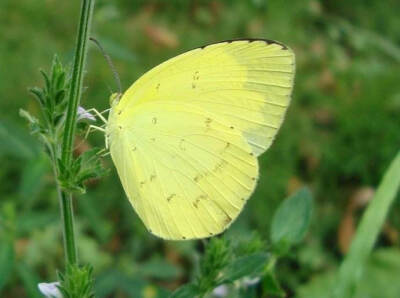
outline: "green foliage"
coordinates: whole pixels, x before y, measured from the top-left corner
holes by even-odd
[[[279,282],[278,281],[274,272],[268,272],[265,277],[264,276],[262,287],[263,285],[263,291],[265,294],[280,297],[285,297],[286,295]]]
[[[40,283],[39,276],[25,264],[21,263],[17,265],[17,270],[19,278],[20,278],[25,290],[28,297],[37,298],[42,298],[42,295],[39,293],[38,286],[39,281]]]
[[[84,183],[88,180],[98,178],[106,175],[106,171],[102,165],[99,155],[101,150],[97,148],[95,148],[86,151],[77,158],[73,160],[70,167],[66,167],[63,163],[61,159],[58,159],[58,167],[60,170],[59,182],[62,187],[70,191],[79,191],[84,194],[85,190],[85,186]]]
[[[15,255],[12,241],[4,241],[4,238],[0,245],[0,265],[1,263],[0,272],[0,291],[5,285],[11,277],[12,272],[14,268],[15,259]]]
[[[372,201],[368,207],[358,227],[357,232],[351,246],[348,254],[340,267],[337,284],[334,288],[334,297],[352,297],[357,287],[358,282],[361,277],[365,261],[371,252],[388,213],[390,207],[397,194],[400,187],[400,151],[391,164],[384,176]]]
[[[36,87],[30,88],[30,92],[34,95],[41,108],[42,114],[42,119],[37,119],[28,112],[22,109],[20,111],[20,115],[26,119],[30,125],[31,133],[38,136],[45,146],[50,157],[53,162],[59,183],[64,190],[85,192],[85,188],[84,184],[87,180],[104,176],[106,173],[102,166],[99,156],[100,149],[94,148],[85,152],[77,158],[72,160],[71,165],[66,166],[61,158],[61,148],[65,127],[65,118],[68,100],[66,96],[70,81],[67,77],[66,70],[55,55],[49,75],[45,71],[41,71],[45,84],[43,88]]]
[[[42,119],[37,119],[28,112],[22,109],[20,111],[20,115],[25,118],[29,122],[32,134],[38,134],[50,152],[60,141],[61,135],[63,131],[64,117],[65,111],[67,104],[67,99],[66,95],[68,87],[69,81],[66,77],[66,71],[56,55],[54,57],[49,75],[43,70],[40,71],[43,77],[45,84],[44,88],[34,87],[29,89],[41,107],[42,115]],[[57,154],[55,151],[53,154]]]
[[[271,241],[277,254],[283,254],[287,252],[291,245],[296,244],[303,240],[310,223],[312,211],[312,196],[309,190],[305,188],[303,188],[292,196],[283,201],[283,203],[279,206],[272,219],[271,232]]]
[[[93,286],[94,282],[92,275],[93,269],[90,265],[86,265],[82,267],[74,264],[68,264],[68,265],[64,274],[60,273],[59,272],[58,276],[60,283],[59,288],[64,298],[94,298]]]
[[[233,283],[237,281],[242,280],[242,287],[246,288],[246,284],[243,281],[244,278],[251,279],[257,279],[262,276],[269,261],[269,254],[264,251],[250,252],[246,255],[242,254],[238,255],[236,253],[238,245],[239,246],[244,244],[240,242],[233,243],[223,237],[221,238],[212,238],[207,245],[204,255],[199,263],[199,272],[194,281],[181,287],[174,292],[171,297],[202,297],[219,286]],[[247,243],[251,246],[253,241],[249,240]],[[254,242],[259,241],[255,237]]]
[[[363,268],[363,272],[354,289],[354,291],[351,297],[356,298],[363,298],[367,297],[376,298],[388,298],[399,297],[400,293],[400,285],[398,281],[398,274],[400,271],[400,250],[397,248],[380,248],[372,253]],[[334,289],[338,286],[337,277],[338,270],[331,270],[318,275],[309,283],[298,287],[297,298],[315,298],[326,297],[327,289]]]

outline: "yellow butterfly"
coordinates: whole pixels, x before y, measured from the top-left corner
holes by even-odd
[[[192,50],[171,59],[150,70],[134,83],[121,97],[113,96],[111,100],[111,108],[106,129],[106,135],[111,155],[128,198],[149,231],[160,238],[178,240],[209,237],[223,232],[237,217],[254,190],[259,176],[257,157],[268,149],[281,125],[289,103],[293,86],[295,67],[293,52],[283,44],[271,40],[253,39],[220,42]]]

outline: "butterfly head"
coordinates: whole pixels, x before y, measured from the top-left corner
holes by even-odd
[[[114,93],[112,94],[111,95],[109,100],[110,102],[110,106],[112,107],[116,105],[116,103],[117,105],[122,95],[121,93]]]

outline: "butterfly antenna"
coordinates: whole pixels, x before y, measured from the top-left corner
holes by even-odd
[[[116,82],[119,90],[119,94],[122,94],[122,90],[121,83],[119,76],[113,63],[110,57],[106,52],[99,42],[95,38],[91,37],[88,39],[95,43],[106,60],[110,67]]]

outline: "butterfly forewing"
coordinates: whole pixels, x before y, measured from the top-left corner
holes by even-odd
[[[285,46],[275,42],[260,40],[240,40],[242,41],[223,42],[196,49],[183,54],[164,62],[147,73],[131,86],[124,95],[119,105],[121,109],[130,108],[151,101],[178,101],[193,104],[215,114],[224,117],[241,131],[257,156],[264,152],[271,144],[282,122],[289,103],[293,85],[295,67],[293,52]]]

